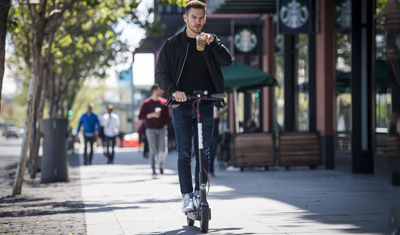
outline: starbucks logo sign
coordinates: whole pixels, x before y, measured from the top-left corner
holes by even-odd
[[[344,28],[352,26],[351,25],[351,0],[344,0],[337,4],[336,9],[336,21],[338,24],[339,25]]]
[[[255,33],[250,29],[241,29],[236,33],[234,37],[235,48],[244,53],[246,53],[251,51],[256,47],[257,43],[257,38]]]
[[[289,28],[296,29],[302,27],[307,21],[309,17],[309,12],[305,3],[300,0],[290,0],[283,4],[280,10],[279,14],[281,22]]]

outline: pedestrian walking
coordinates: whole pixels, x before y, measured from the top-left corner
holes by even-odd
[[[186,94],[192,95],[194,91],[199,90],[203,91],[207,90],[209,94],[223,93],[224,87],[221,66],[228,66],[232,63],[232,59],[228,50],[222,43],[215,34],[201,32],[206,20],[206,4],[196,0],[188,2],[185,7],[185,13],[182,17],[186,23],[186,28],[180,33],[170,38],[165,42],[160,51],[155,73],[155,80],[162,90],[166,92],[170,100],[173,95],[176,101],[181,102],[179,106],[172,108],[172,122],[174,127],[178,151],[178,173],[181,193],[183,197],[182,212],[186,212],[194,210],[192,197],[199,195],[199,174],[195,174],[195,188],[193,189],[191,170],[191,157],[192,133],[195,137],[196,151],[198,148],[198,143],[197,139],[199,134],[197,128],[196,111],[187,100]],[[213,103],[207,102],[201,102],[202,131],[205,170],[209,171],[209,150],[211,141],[213,126]],[[199,172],[198,160],[199,156],[198,150],[196,152],[196,172]],[[196,43],[196,35],[199,40],[199,44]],[[198,49],[196,45],[200,46]]]
[[[163,92],[156,83],[151,88],[152,96],[145,100],[141,107],[139,115],[139,119],[145,121],[146,127],[146,136],[149,146],[149,153],[151,166],[152,170],[153,178],[156,178],[157,175],[156,170],[156,156],[158,153],[158,161],[160,174],[164,174],[164,165],[167,149],[166,151],[167,145],[166,141],[167,139],[167,130],[168,126],[171,121],[171,116],[170,111],[168,106],[166,106],[167,100],[162,98]]]
[[[143,156],[144,158],[148,158],[149,150],[148,142],[146,136],[146,125],[144,121],[142,121],[142,122],[139,128],[138,128],[139,140],[140,143],[143,143]]]
[[[103,117],[104,135],[105,143],[106,141],[107,155],[108,159],[107,164],[114,164],[114,154],[115,154],[114,150],[116,142],[116,137],[118,136],[119,132],[120,121],[119,116],[115,113],[113,113],[113,109],[114,109],[113,105],[108,105],[107,108],[107,113]],[[111,146],[111,150],[110,152],[110,148]]]
[[[87,112],[82,115],[79,121],[77,132],[77,137],[79,133],[82,125],[83,125],[84,147],[84,165],[90,164],[91,165],[92,164],[93,152],[93,145],[99,133],[100,127],[100,123],[98,117],[95,113],[92,112],[93,105],[90,102],[87,106]],[[87,146],[89,142],[90,149],[89,160],[87,157]]]
[[[214,165],[215,159],[217,153],[217,149],[219,141],[219,123],[221,115],[222,115],[228,111],[228,104],[221,108],[220,104],[218,103],[217,103],[214,106],[214,124],[211,142],[209,153],[210,155],[210,174],[211,176],[215,176],[215,169]]]

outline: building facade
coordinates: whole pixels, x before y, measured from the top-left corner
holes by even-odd
[[[228,124],[230,131],[237,133],[233,120],[237,117],[242,124],[251,119],[265,132],[318,132],[320,136],[322,165],[327,169],[335,169],[338,159],[345,158],[352,173],[380,174],[386,175],[393,183],[398,182],[398,175],[382,167],[387,160],[387,144],[386,137],[391,127],[388,118],[398,105],[394,99],[395,88],[387,80],[389,49],[395,50],[393,57],[397,58],[400,41],[396,37],[399,26],[396,11],[400,6],[397,0],[281,0],[247,1],[222,0],[218,1],[208,1],[207,22],[203,31],[217,33],[229,47],[234,58],[254,67],[274,75],[279,85],[275,87],[264,87],[238,94],[238,106],[230,105]],[[183,27],[182,16],[184,9],[176,6],[160,6],[155,3],[155,7],[161,18],[173,15],[177,20],[166,26],[169,30],[159,39],[163,41]],[[393,9],[392,19],[394,33],[390,33],[387,28],[389,14],[388,9]],[[156,53],[161,44],[159,43],[151,50]],[[151,44],[151,39],[145,39],[142,45]],[[297,17],[287,17],[289,13]]]

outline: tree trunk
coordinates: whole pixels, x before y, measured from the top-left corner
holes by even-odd
[[[0,103],[1,101],[2,87],[4,74],[5,70],[5,46],[6,42],[7,26],[8,16],[11,5],[11,0],[0,0]]]
[[[50,115],[50,117],[55,118],[58,116],[59,110],[59,104],[61,97],[63,94],[61,93],[62,81],[63,76],[61,75],[56,75],[54,81],[53,85],[54,87],[54,95],[52,103],[52,112]]]
[[[31,169],[30,176],[33,180],[36,176],[38,164],[38,160],[40,144],[42,135],[41,132],[41,125],[40,121],[43,116],[45,101],[47,95],[48,83],[47,83],[51,68],[52,63],[51,62],[52,55],[51,52],[51,46],[53,42],[54,34],[52,34],[49,39],[49,45],[44,62],[42,72],[41,74],[42,80],[40,95],[38,106],[36,119],[37,121],[37,129],[35,139],[35,143],[31,144],[31,149],[32,149],[30,157],[31,161]]]
[[[50,71],[50,74],[48,80],[48,93],[47,97],[49,110],[48,111],[48,116],[51,117],[52,117],[53,109],[54,97],[55,92],[54,87],[55,73],[52,71]]]
[[[12,194],[13,196],[21,194],[22,190],[22,184],[23,182],[27,159],[27,152],[29,148],[30,143],[30,137],[32,132],[33,114],[33,110],[34,102],[36,98],[38,81],[40,79],[41,61],[41,52],[43,44],[44,38],[44,33],[46,24],[45,19],[45,14],[47,6],[47,0],[41,0],[38,13],[36,20],[34,29],[35,33],[33,47],[33,58],[32,75],[28,94],[27,111],[27,115],[25,121],[25,129],[26,131],[23,140],[20,156],[20,161],[18,165],[16,174],[15,176]]]
[[[40,127],[37,126],[39,125],[38,112],[39,104],[41,96],[43,84],[42,79],[38,79],[38,88],[37,90],[38,94],[36,94],[36,98],[34,103],[33,116],[32,128],[31,135],[28,160],[29,158],[29,171],[32,178],[32,167],[35,156],[35,153],[37,142],[40,143]]]
[[[30,176],[33,180],[36,176],[38,164],[38,160],[40,144],[42,135],[40,129],[41,131],[41,125],[40,121],[42,118],[44,109],[47,86],[46,76],[44,76],[43,86],[43,90],[41,92],[40,100],[38,108],[38,114],[37,118],[38,122],[37,126],[36,141],[33,147],[33,153],[31,156],[32,161],[31,162],[31,172]]]
[[[29,89],[28,96],[28,101],[25,122],[25,134],[23,138],[23,141],[20,154],[20,161],[18,165],[17,170],[14,181],[13,189],[12,194],[13,196],[21,194],[22,190],[22,185],[26,166],[27,158],[27,154],[29,147],[32,128],[33,116],[33,102],[35,99],[34,95],[35,95],[37,88],[37,80],[36,76],[32,73]]]

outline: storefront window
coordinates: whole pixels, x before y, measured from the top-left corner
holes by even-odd
[[[297,79],[297,105],[296,109],[297,117],[297,123],[296,121],[298,131],[305,131],[309,130],[309,94],[308,83],[309,79],[308,72],[308,34],[299,34],[298,37],[297,44],[296,49],[297,47],[297,75],[296,73]]]
[[[335,74],[336,78],[336,131],[343,132],[349,132],[352,130],[351,125],[351,82],[350,84],[351,76],[351,38],[350,33],[336,33],[336,70]]]
[[[237,103],[237,107],[238,111],[237,112],[238,114],[237,119],[238,117],[239,126],[239,130],[238,132],[240,133],[244,131],[244,123],[245,125],[244,118],[244,113],[245,109],[244,104],[244,94],[245,93],[241,92],[236,93],[238,94]]]
[[[386,14],[387,2],[387,0],[376,0],[376,15]]]
[[[275,77],[277,81],[278,85],[279,86],[275,86],[275,110],[276,126],[275,130],[278,131],[283,131],[284,125],[284,103],[285,105],[284,96],[284,62],[283,55],[281,54],[276,56],[275,57]]]
[[[251,105],[250,110],[250,119],[254,121],[257,127],[260,127],[260,90],[257,90],[251,93],[250,101]]]
[[[284,36],[276,31],[274,43],[275,47],[275,52],[274,56],[275,62],[275,70],[274,72],[278,85],[274,87],[275,105],[275,130],[279,132],[280,131],[284,131],[284,107],[285,103],[284,94],[285,89],[284,88],[284,54],[283,56],[284,50]],[[275,25],[275,31],[279,28]]]
[[[376,35],[375,36],[375,66],[376,96],[376,127],[379,132],[386,131],[387,125],[388,108],[387,79],[387,73],[386,75],[387,67],[386,59],[387,51],[387,33],[386,24],[387,20],[386,13],[386,9],[387,1],[377,0],[376,3],[375,28]]]

